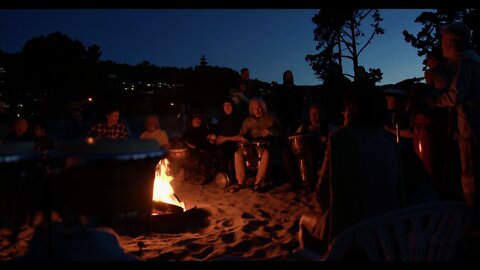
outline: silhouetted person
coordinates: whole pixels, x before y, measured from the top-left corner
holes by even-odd
[[[355,78],[354,80],[355,88],[358,89],[370,88],[374,86],[375,84],[373,80],[368,76],[368,74],[363,66],[357,66],[355,70]]]
[[[232,100],[226,99],[222,105],[222,112],[220,117],[216,134],[216,156],[218,163],[218,170],[224,172],[228,173],[230,179],[234,179],[235,175],[234,166],[234,154],[237,149],[236,137],[239,133],[240,129],[242,125],[243,119],[236,109]]]
[[[78,110],[76,110],[72,112],[71,119],[70,121],[65,128],[63,134],[63,138],[66,139],[83,139],[87,136],[88,126],[84,123],[84,119],[82,113]]]
[[[276,110],[276,115],[282,126],[287,136],[293,134],[296,128],[300,125],[301,121],[303,106],[303,97],[301,93],[299,88],[294,84],[294,79],[292,71],[288,70],[283,73],[283,84],[279,86],[277,91]]]
[[[406,205],[436,200],[436,194],[431,185],[430,180],[420,160],[411,149],[403,148],[395,142],[393,138],[384,131],[383,124],[387,111],[383,93],[376,89],[349,90],[344,97],[344,113],[345,119],[343,127],[333,132],[329,138],[323,164],[315,190],[314,199],[318,206],[318,210],[305,213],[301,217],[299,234],[300,246],[318,250],[324,252],[337,235],[359,222],[397,209]]]
[[[459,182],[460,160],[457,139],[457,132],[456,113],[453,107],[446,108],[437,107],[433,108],[427,108],[424,112],[420,111],[418,116],[412,120],[413,132],[415,138],[420,137],[417,141],[424,143],[426,134],[433,145],[421,153],[418,148],[417,153],[427,158],[421,159],[427,161],[425,164],[434,181],[440,190],[443,198],[448,199],[456,199],[461,194]],[[444,58],[442,53],[441,48],[435,48],[427,53],[425,61],[428,68],[424,73],[424,77],[429,90],[429,94],[433,96],[437,96],[447,91],[449,81],[448,60]],[[425,119],[427,120],[425,130],[419,123]]]
[[[201,114],[195,113],[192,117],[190,124],[187,128],[182,138],[183,142],[188,146],[189,150],[189,159],[193,165],[194,161],[201,165],[203,172],[203,179],[201,184],[207,184],[213,180],[212,173],[213,149],[213,145],[209,142],[208,137],[210,132],[207,124],[203,120]]]
[[[351,81],[343,75],[343,71],[341,67],[338,63],[332,62],[327,76],[324,81],[323,86],[326,93],[327,97],[324,103],[326,110],[326,114],[327,124],[338,127],[342,124],[342,117],[341,113],[343,105],[342,99],[347,90],[349,90],[351,86]]]
[[[27,119],[22,117],[15,120],[11,129],[3,139],[5,141],[32,141],[33,139],[32,133],[29,130],[29,123]]]
[[[239,82],[238,83],[238,90],[243,94],[249,99],[256,96],[259,96],[259,92],[256,85],[255,84],[250,78],[250,76],[249,69],[245,67],[241,69]],[[241,88],[240,85],[244,84],[245,88]]]
[[[51,137],[47,136],[46,127],[44,122],[40,121],[36,121],[33,126],[34,141],[37,149],[40,151],[45,152],[54,148],[54,141]]]
[[[479,144],[480,140],[480,59],[479,55],[469,48],[469,44],[471,36],[471,30],[464,24],[458,23],[444,26],[440,29],[441,39],[441,47],[444,57],[450,61],[449,67],[450,79],[447,85],[447,91],[443,93],[438,97],[434,97],[429,100],[430,105],[442,107],[451,107],[455,108],[457,116],[458,137],[461,165],[461,179],[465,201],[468,205],[474,209],[474,215],[473,222],[476,227],[480,226],[480,192],[478,192],[478,185],[480,185],[480,160],[479,156],[480,150]]]

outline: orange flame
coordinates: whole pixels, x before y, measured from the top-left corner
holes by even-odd
[[[182,207],[185,212],[185,204],[179,201],[177,197],[174,194],[173,187],[169,184],[173,179],[173,177],[167,174],[168,169],[169,165],[168,159],[164,158],[165,159],[160,160],[156,167],[155,172],[154,186],[153,193],[153,201],[162,202]]]

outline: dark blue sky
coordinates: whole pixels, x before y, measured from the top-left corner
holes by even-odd
[[[243,67],[248,67],[252,78],[268,82],[274,81],[281,82],[283,73],[287,68],[293,71],[296,85],[315,85],[320,83],[304,57],[315,52],[315,42],[313,38],[314,25],[311,20],[313,16],[319,10],[311,9],[137,9],[87,9],[83,10],[53,9],[28,10],[0,9],[0,49],[10,53],[17,52],[21,50],[26,41],[34,37],[58,31],[80,41],[87,47],[93,44],[100,45],[102,53],[101,60],[112,60],[120,63],[137,64],[145,60],[159,66],[191,67],[199,64],[201,55],[205,55],[209,64],[215,66],[228,67],[238,71]],[[414,9],[389,9],[380,11],[384,20],[381,25],[386,31],[384,35],[376,37],[373,42],[360,56],[360,64],[367,68],[382,68],[383,79],[379,84],[388,84],[397,82],[407,78],[423,76],[422,65],[422,58],[418,57],[415,49],[405,42],[401,32],[405,29],[416,35],[422,26],[413,22],[421,11]],[[344,72],[352,74],[350,63],[344,61]]]

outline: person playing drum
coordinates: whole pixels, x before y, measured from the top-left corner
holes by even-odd
[[[324,154],[328,137],[328,128],[323,119],[321,112],[321,107],[317,104],[310,104],[308,110],[308,121],[299,126],[295,134],[297,134],[305,137],[303,149],[306,168],[306,177],[304,185],[306,185],[307,191],[312,191],[314,187],[317,173],[316,173],[322,166]]]
[[[249,102],[249,111],[250,115],[244,120],[239,135],[234,139],[237,141],[245,141],[266,140],[271,142],[281,136],[281,126],[276,117],[268,113],[266,104],[263,99],[254,96]],[[234,161],[236,178],[238,182],[230,188],[230,192],[236,192],[246,187],[246,175],[245,158],[241,150],[236,150],[234,157]],[[261,150],[263,150],[255,179],[253,190],[255,191],[259,191],[266,177],[267,170],[270,160],[270,147]]]

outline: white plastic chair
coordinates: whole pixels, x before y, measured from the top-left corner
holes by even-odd
[[[336,261],[341,260],[352,245],[356,243],[363,251],[371,261],[445,261],[452,260],[459,242],[466,232],[471,215],[471,211],[464,202],[439,202],[420,205],[401,209],[361,222],[338,235],[329,246],[327,252],[321,255],[307,248],[298,248],[294,253],[309,260],[326,261]]]

